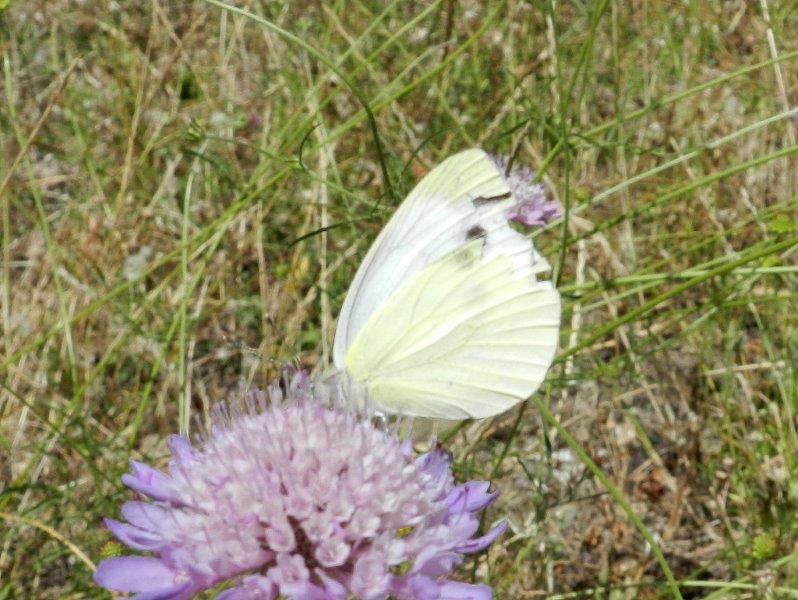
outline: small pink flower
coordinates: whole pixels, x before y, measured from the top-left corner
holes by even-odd
[[[512,193],[516,203],[506,214],[508,219],[530,228],[541,227],[561,216],[562,212],[558,203],[547,199],[544,185],[535,182],[535,172],[527,167],[514,167],[507,173],[508,158],[500,156],[491,156],[493,162],[505,177],[506,182]]]

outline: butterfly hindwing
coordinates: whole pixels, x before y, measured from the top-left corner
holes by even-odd
[[[461,251],[447,256],[408,279],[370,318],[348,351],[346,359],[346,371],[364,386],[377,407],[392,413],[443,418],[483,417],[502,412],[527,397],[539,387],[552,360],[559,332],[559,296],[547,281],[529,286],[530,276],[519,277],[508,257],[499,255],[485,262],[468,257],[468,252]]]

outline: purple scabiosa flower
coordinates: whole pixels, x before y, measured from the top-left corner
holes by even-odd
[[[106,524],[118,539],[133,549],[151,552],[152,556],[125,556],[106,559],[98,566],[94,581],[110,590],[135,593],[138,600],[182,600],[228,581],[232,585],[216,597],[221,600],[274,600],[279,597],[300,600],[396,599],[401,600],[490,600],[490,587],[457,582],[448,578],[465,555],[483,550],[505,530],[504,522],[483,536],[475,537],[479,524],[476,514],[496,499],[487,482],[473,481],[457,486],[450,471],[451,457],[438,448],[413,459],[411,442],[366,414],[343,406],[335,383],[311,382],[304,372],[294,372],[269,388],[267,393],[251,392],[242,403],[217,405],[212,429],[195,446],[179,435],[170,439],[171,458],[167,474],[133,460],[123,483],[149,500],[126,502],[121,511],[127,523],[106,519]]]
[[[506,182],[512,193],[516,203],[507,213],[508,219],[530,228],[541,227],[561,216],[562,212],[559,204],[555,201],[547,199],[544,185],[535,182],[535,172],[527,167],[514,167],[507,174],[508,158],[501,156],[491,156],[494,163],[505,177]]]

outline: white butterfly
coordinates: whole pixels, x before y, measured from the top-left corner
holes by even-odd
[[[494,161],[481,150],[473,149],[451,156],[430,172],[411,192],[376,239],[357,272],[343,304],[335,335],[332,361],[340,375],[363,390],[376,408],[387,413],[448,419],[479,418],[499,414],[530,396],[541,384],[554,356],[559,335],[560,297],[550,282],[537,280],[537,275],[550,267],[535,250],[531,241],[508,226],[507,214],[518,202]]]

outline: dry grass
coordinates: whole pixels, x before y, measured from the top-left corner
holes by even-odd
[[[307,41],[342,71],[375,113],[391,180],[400,197],[433,163],[472,144],[505,154],[520,144],[519,160],[537,168],[570,215],[535,240],[552,262],[566,302],[561,358],[541,396],[584,450],[622,492],[660,545],[685,597],[781,597],[798,588],[798,457],[796,194],[796,121],[783,115],[798,99],[798,12],[790,1],[646,3],[510,2],[238,2],[243,7]],[[111,536],[100,524],[127,496],[118,480],[130,455],[163,464],[164,437],[240,386],[262,385],[274,375],[276,362],[295,359],[309,368],[320,368],[332,336],[334,317],[360,258],[393,207],[364,108],[339,75],[297,43],[209,3],[14,1],[0,15],[0,194],[2,229],[0,456],[0,598],[98,598],[87,562],[99,560]],[[528,406],[489,422],[470,424],[451,434],[460,475],[491,477],[503,493],[488,519],[508,518],[513,530],[473,571],[493,584],[500,598],[667,597],[666,579],[639,533],[557,431]]]

